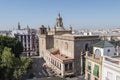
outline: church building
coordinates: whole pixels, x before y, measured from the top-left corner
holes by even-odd
[[[43,24],[40,28],[39,31],[39,47],[40,54],[39,52],[40,57],[43,57],[46,62],[47,67],[48,66],[54,71],[58,74],[62,76],[62,77],[74,75],[79,75],[84,73],[83,70],[85,64],[84,60],[84,56],[82,56],[82,53],[88,50],[91,50],[91,44],[93,44],[99,41],[100,40],[99,36],[91,35],[76,35],[72,34],[72,27],[69,27],[71,28],[67,30],[64,26],[62,20],[62,18],[59,13],[58,16],[56,20],[56,24],[52,30],[50,27],[46,28]]]

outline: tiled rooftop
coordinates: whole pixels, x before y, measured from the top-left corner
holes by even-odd
[[[107,47],[113,47],[115,46],[110,43],[106,41],[101,41],[97,43],[92,46],[104,48]]]
[[[59,50],[57,50],[53,52],[52,51],[51,55],[56,58],[63,62],[64,61],[68,60],[72,60],[74,59],[63,54],[62,53],[61,55]]]

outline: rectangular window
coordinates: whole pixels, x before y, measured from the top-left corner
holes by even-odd
[[[51,62],[53,65],[53,60],[51,58]]]
[[[53,59],[53,65],[55,65],[55,61]]]
[[[68,64],[65,64],[65,71],[68,71]]]
[[[98,78],[99,74],[99,66],[98,65],[94,65],[93,75],[97,76]]]
[[[55,66],[57,66],[56,61],[55,62]]]
[[[72,63],[69,63],[69,70],[72,70]]]
[[[89,61],[87,67],[88,72],[92,73],[91,72],[91,63]]]
[[[61,63],[60,65],[60,71],[61,69]]]
[[[27,50],[25,47],[25,52]]]
[[[26,44],[26,35],[24,35],[24,41]]]
[[[57,61],[57,68],[59,68],[59,63]]]

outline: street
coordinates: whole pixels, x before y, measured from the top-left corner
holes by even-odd
[[[42,65],[45,63],[43,59],[41,58],[33,58],[33,62],[32,66],[33,70],[32,68],[31,73],[33,73],[35,78],[41,78],[49,76],[48,75],[44,69],[43,69]]]
[[[43,67],[43,64],[45,64],[45,61],[43,60],[44,59],[37,56],[33,56],[32,58],[33,60],[32,64],[32,68],[29,70],[28,71],[24,77],[23,76],[22,80],[33,79],[39,79],[37,78],[41,79],[39,78],[53,77],[59,77],[59,75],[58,75],[53,71],[52,70],[52,69],[44,65]],[[84,76],[81,76],[77,77],[71,77],[73,78],[66,77],[66,80],[84,80],[83,77]]]
[[[28,70],[27,75],[26,73],[25,78],[24,76],[22,80],[31,79],[33,79],[34,77],[34,79],[47,77],[48,75],[48,74],[44,68],[42,66],[45,62],[43,59],[37,56],[32,57],[33,60],[32,65],[32,69]]]

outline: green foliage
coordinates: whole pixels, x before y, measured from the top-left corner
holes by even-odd
[[[15,79],[16,80],[20,80],[21,78],[26,72],[32,61],[32,59],[30,58],[22,58],[24,57],[19,58],[15,57],[13,53],[12,53],[10,48],[5,47],[2,53],[2,56],[0,58],[1,58],[0,65],[0,73],[1,77],[0,75],[0,80],[11,80]]]
[[[16,65],[14,66],[15,70],[13,74],[14,78],[16,79],[20,79],[21,78],[24,73],[25,75],[27,68],[31,65],[29,64],[33,61],[32,60],[31,58],[25,58],[21,57],[18,61],[18,58],[16,61]],[[19,65],[19,66],[18,67],[18,65]]]
[[[9,77],[14,61],[13,63],[14,55],[15,54],[11,54],[11,49],[6,47],[5,47],[2,53],[1,60],[1,69],[3,72],[2,73],[3,77],[4,76],[4,80],[5,79]],[[3,70],[4,70],[5,71],[3,71]],[[4,75],[3,75],[3,74],[4,74]]]
[[[14,56],[15,55],[11,53],[11,49],[6,47],[5,46],[3,53],[1,57],[2,60],[1,61],[2,65],[0,66],[3,67],[12,68]]]
[[[12,53],[14,53],[16,57],[20,57],[19,56],[23,50],[23,48],[22,43],[15,38],[10,37],[6,36],[0,36],[0,52],[1,54],[3,50],[6,46],[7,47],[11,48]]]

